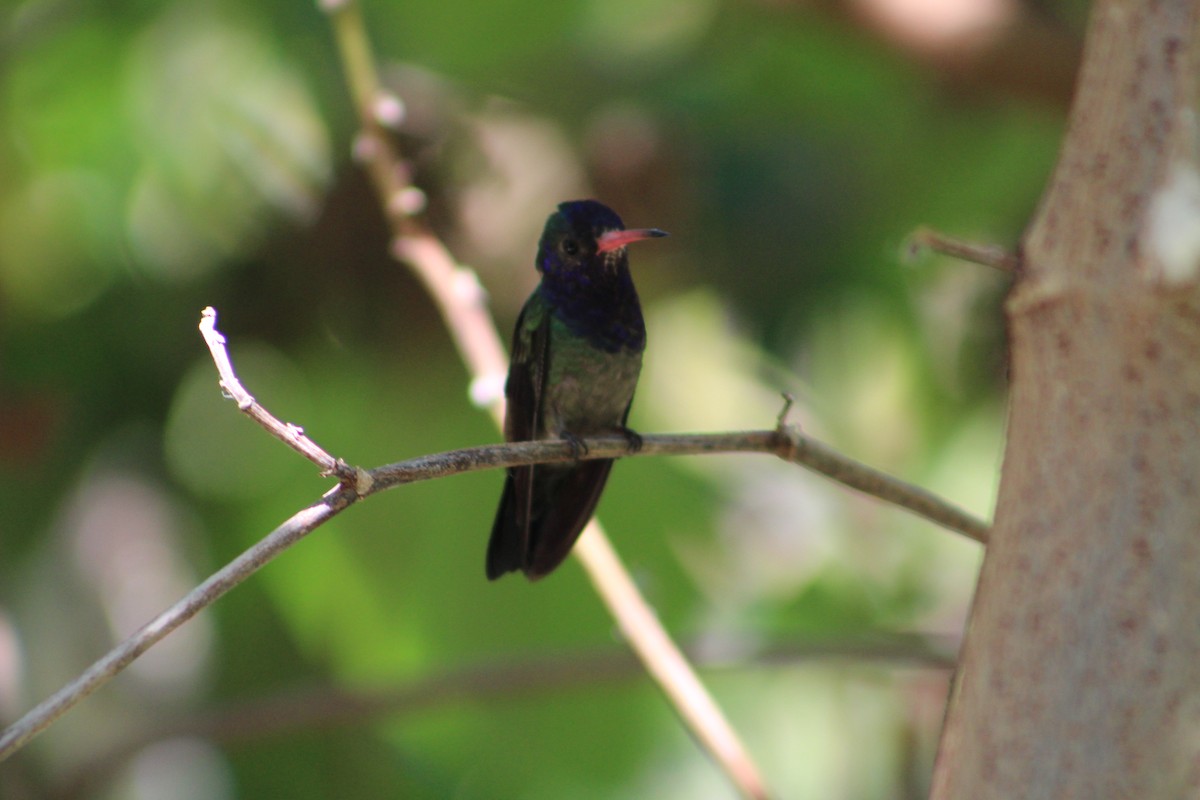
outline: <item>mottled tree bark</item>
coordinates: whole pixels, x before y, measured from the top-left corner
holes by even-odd
[[[1012,355],[1010,425],[993,534],[986,554],[935,769],[933,798],[1200,798],[1200,290],[1200,0],[1099,0],[1094,7],[1068,133],[1055,174],[1024,242],[1022,265],[1007,305]]]

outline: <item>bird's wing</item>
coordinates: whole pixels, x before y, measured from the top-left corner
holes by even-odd
[[[509,441],[528,441],[537,438],[543,427],[543,401],[549,356],[550,311],[536,291],[526,303],[518,318],[513,339],[513,349],[505,390],[507,405],[505,420],[505,438]]]
[[[513,349],[506,386],[507,409],[505,419],[505,438],[509,441],[527,441],[537,439],[543,430],[543,401],[548,370],[551,313],[538,292],[534,292],[523,308],[518,319],[513,339]],[[535,466],[510,468],[501,507],[494,525],[488,556],[488,573],[491,578],[513,569],[524,569],[529,554]]]

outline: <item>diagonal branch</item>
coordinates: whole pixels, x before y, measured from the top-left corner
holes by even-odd
[[[462,665],[382,688],[354,690],[320,685],[279,688],[269,693],[189,714],[174,715],[107,742],[46,793],[44,800],[75,800],[96,796],[100,787],[136,753],[152,743],[176,737],[198,736],[220,744],[361,724],[386,717],[408,716],[468,700],[474,703],[514,697],[539,696],[580,687],[627,682],[645,672],[628,650],[609,647],[519,660]],[[941,672],[955,667],[958,637],[929,633],[876,632],[845,637],[780,642],[749,652],[740,644],[692,646],[686,649],[692,662],[709,672],[787,667],[823,661],[848,659],[887,668],[914,668]]]
[[[0,762],[13,754],[73,707],[122,671],[148,649],[247,578],[286,549],[358,499],[350,488],[340,485],[325,494],[320,500],[294,515],[265,537],[189,592],[181,599],[112,649],[75,679],[28,712],[0,734]]]
[[[370,176],[393,233],[392,253],[407,263],[420,277],[440,311],[472,377],[472,396],[477,404],[489,407],[498,426],[503,416],[502,382],[507,360],[475,273],[456,264],[444,246],[408,215],[406,171],[383,130],[377,113],[381,96],[370,43],[359,6],[355,0],[321,0],[332,25],[361,124],[359,153]],[[760,772],[731,726],[641,594],[605,536],[598,522],[593,518],[573,550],[598,593],[632,647],[692,733],[745,798],[766,798],[769,794]]]
[[[270,433],[319,467],[323,476],[333,476],[343,480],[355,477],[355,472],[340,459],[336,459],[306,436],[302,427],[280,421],[264,408],[244,387],[237,377],[227,350],[225,337],[216,329],[217,311],[211,307],[206,307],[202,312],[199,329],[209,349],[219,374],[219,385],[225,395],[237,403],[239,409],[261,425]]]
[[[10,756],[82,700],[109,681],[153,645],[249,577],[309,533],[363,497],[398,486],[478,470],[574,460],[572,445],[558,440],[483,446],[418,457],[368,470],[351,467],[323,452],[312,460],[320,466],[327,462],[336,464],[342,481],[312,505],[296,514],[107,653],[84,672],[0,734],[0,762]],[[741,453],[768,453],[817,471],[846,485],[898,505],[981,542],[986,540],[987,524],[935,496],[842,455],[790,426],[782,414],[777,429],[711,434],[647,435],[639,452],[630,454],[627,439],[617,436],[588,438],[585,459],[654,455]],[[231,392],[235,374],[221,334],[216,329],[216,311],[207,307],[200,326],[221,376],[221,384],[243,412],[293,447],[299,428],[282,423],[257,403],[238,381]],[[676,668],[669,656],[652,662],[669,677],[677,691],[688,684],[669,672]],[[621,625],[648,625],[648,621],[621,616]],[[592,552],[593,559],[610,557],[605,552]],[[637,605],[627,596],[617,601]],[[593,546],[605,539],[592,537]]]

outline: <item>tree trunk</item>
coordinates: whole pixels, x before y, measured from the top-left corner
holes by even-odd
[[[1100,0],[1094,7],[1066,142],[1053,178],[1024,242],[1022,266],[1007,304],[1012,355],[1010,424],[993,535],[986,554],[934,772],[932,797],[936,800],[1002,798],[1200,798],[1200,291],[1200,0]]]

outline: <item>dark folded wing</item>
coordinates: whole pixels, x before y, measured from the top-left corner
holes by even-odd
[[[542,401],[547,370],[550,314],[536,291],[523,308],[516,325],[510,368],[505,388],[507,403],[504,430],[506,441],[527,441],[537,439],[543,428],[543,414]],[[535,466],[509,469],[501,501],[493,527],[487,555],[487,575],[491,580],[507,572],[525,568],[528,556]]]

